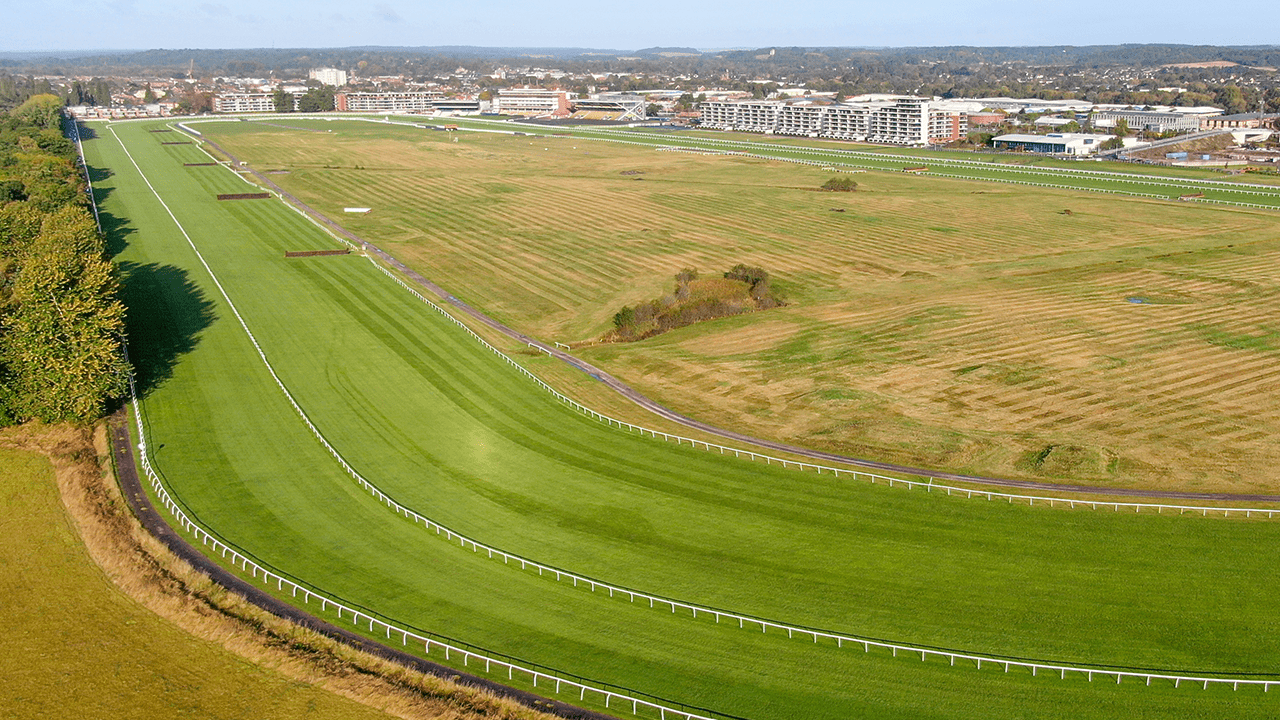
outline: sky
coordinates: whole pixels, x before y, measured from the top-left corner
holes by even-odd
[[[917,0],[909,3],[857,0],[741,0],[732,3],[721,0],[643,0],[639,2],[482,0],[426,1],[382,0],[359,3],[332,0],[193,0],[179,3],[156,0],[84,0],[58,13],[32,0],[3,0],[0,51],[115,49],[477,45],[515,47],[583,47],[630,50],[656,46],[679,46],[703,49],[781,46],[1087,45],[1126,43],[1168,43],[1229,45],[1280,44],[1280,4],[1274,0],[1235,0],[1206,22],[1204,4],[1178,0],[1157,4],[1088,0],[1065,2]]]

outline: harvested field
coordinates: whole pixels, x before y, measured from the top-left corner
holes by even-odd
[[[671,274],[684,266],[710,270],[740,261],[769,267],[790,306],[687,328],[630,346],[590,348],[583,356],[680,412],[757,435],[865,457],[978,474],[1207,491],[1266,492],[1280,486],[1280,447],[1269,440],[1280,430],[1272,328],[1280,326],[1273,269],[1280,259],[1274,214],[1058,190],[881,173],[860,175],[860,190],[831,207],[833,195],[798,191],[828,179],[820,170],[738,157],[709,157],[598,143],[560,141],[554,154],[526,139],[465,134],[457,145],[424,133],[335,123],[333,134],[291,134],[244,123],[210,129],[233,152],[294,171],[279,184],[334,218],[352,201],[379,206],[377,216],[341,217],[345,226],[370,236],[451,291],[532,335],[576,346],[607,331],[616,308],[662,294]],[[1036,462],[1049,446],[1085,448],[1070,461]],[[770,344],[762,325],[790,328]],[[1124,301],[1135,294],[1160,300],[1140,307]],[[643,172],[649,183],[631,183],[623,172]]]

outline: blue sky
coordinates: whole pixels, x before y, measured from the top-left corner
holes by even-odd
[[[732,4],[721,0],[648,0],[620,3],[574,0],[537,3],[502,0],[340,2],[336,0],[195,0],[185,3],[154,0],[84,0],[59,13],[31,0],[7,0],[0,35],[0,51],[142,48],[338,47],[357,45],[419,46],[425,45],[542,46],[636,49],[658,45],[709,48],[808,45],[846,46],[1111,44],[1115,43],[1280,44],[1280,4],[1273,0],[1237,0],[1204,19],[1204,5],[1180,0],[1159,4],[1090,1],[1033,3],[1002,0],[967,2],[920,0],[908,3],[825,0],[741,0]]]

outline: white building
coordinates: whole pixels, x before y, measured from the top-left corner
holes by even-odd
[[[335,105],[337,110],[343,112],[390,112],[423,113],[432,112],[436,102],[443,99],[443,93],[432,91],[420,91],[416,92],[353,92],[339,93],[335,95]]]
[[[1009,113],[1051,113],[1074,112],[1088,112],[1094,108],[1093,103],[1082,100],[1046,100],[1031,98],[1018,99],[1005,97],[989,97],[985,98],[964,99],[980,104],[982,108],[987,108],[995,110],[1002,110]]]
[[[1204,119],[1222,115],[1222,109],[1207,107],[1131,107],[1097,106],[1092,116],[1093,126],[1103,128],[1114,127],[1121,119],[1125,120],[1130,129],[1157,132],[1165,132],[1171,130],[1179,132],[1194,132],[1200,129]]]
[[[1029,152],[1078,156],[1090,155],[1098,151],[1102,144],[1114,136],[1110,135],[1087,133],[1052,133],[1044,135],[1022,134],[1008,134],[995,137],[992,141],[995,148],[1007,150],[1023,150]]]
[[[213,111],[219,113],[249,113],[254,112],[258,113],[275,111],[274,97],[273,93],[221,93],[213,97]]]
[[[577,99],[573,101],[573,117],[578,119],[624,121],[642,121],[646,119],[647,102],[645,96],[630,94],[609,94],[597,94],[588,99]]]
[[[964,112],[943,106],[935,107],[930,99],[921,97],[874,95],[839,104],[817,104],[810,102],[755,101],[739,102],[703,102],[699,107],[702,113],[702,126],[716,129],[853,140],[904,145],[921,145],[951,141],[966,136],[967,122]]]
[[[309,78],[330,86],[341,87],[346,85],[348,80],[347,73],[344,71],[332,68],[317,68],[309,70]]]
[[[510,88],[499,90],[494,102],[494,110],[497,114],[532,116],[566,116],[569,111],[568,92],[561,90],[550,90],[535,88]]]

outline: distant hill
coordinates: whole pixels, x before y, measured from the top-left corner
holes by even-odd
[[[697,57],[702,55],[703,53],[695,48],[681,47],[653,47],[635,51],[633,55],[639,57]]]
[[[738,72],[795,76],[832,71],[879,75],[915,65],[919,69],[945,63],[964,76],[974,68],[1013,64],[1036,66],[1113,67],[1152,67],[1195,64],[1210,67],[1229,63],[1261,69],[1280,67],[1280,46],[1232,46],[1133,44],[1127,45],[1000,47],[767,47],[760,49],[731,49],[703,52],[691,47],[658,46],[634,50],[576,47],[501,47],[461,46],[217,49],[169,49],[94,51],[0,52],[0,68],[18,74],[147,74],[184,76],[192,63],[198,76],[221,74],[246,77],[293,73],[313,67],[327,66],[381,73],[426,74],[451,71],[461,62],[556,65],[580,71],[600,67],[630,71],[638,62],[680,67],[689,72],[714,69],[721,73],[726,66]],[[631,65],[609,65],[620,61]]]

